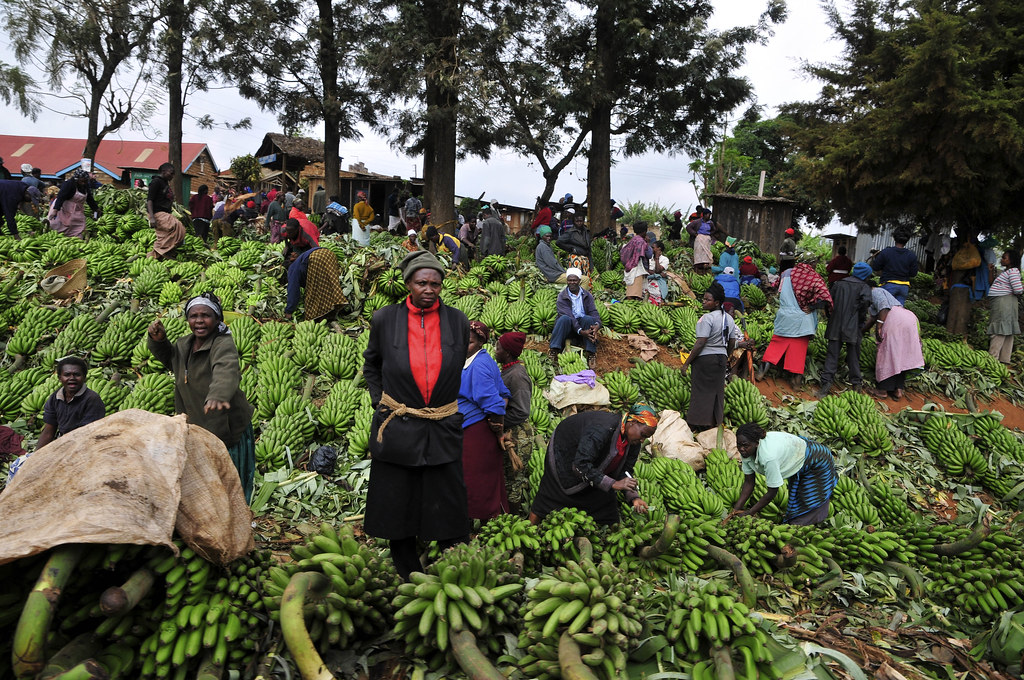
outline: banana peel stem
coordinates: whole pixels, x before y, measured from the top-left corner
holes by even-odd
[[[451,643],[452,652],[459,666],[466,674],[470,680],[505,680],[505,676],[497,670],[494,666],[480,650],[474,635],[469,630],[462,630],[452,636]]]
[[[706,548],[710,557],[722,565],[732,570],[735,578],[741,590],[743,598],[743,603],[752,608],[756,606],[756,585],[744,563],[735,555],[717,546],[710,545]]]
[[[558,649],[558,659],[563,678],[567,680],[597,680],[597,677],[582,660],[580,647],[567,632],[563,632],[559,640]]]
[[[639,555],[643,560],[651,560],[655,559],[666,552],[671,548],[677,532],[681,524],[681,519],[679,515],[672,514],[666,518],[664,529],[661,534],[652,545],[646,546],[640,550]]]
[[[107,588],[100,597],[100,608],[103,613],[108,616],[125,613],[135,607],[150,591],[154,583],[155,577],[153,572],[147,567],[142,567],[133,573],[122,586]]]
[[[303,612],[307,595],[322,596],[330,589],[331,582],[325,575],[315,572],[301,572],[294,575],[289,582],[282,596],[280,611],[280,624],[285,642],[304,680],[334,680],[333,674],[327,669],[312,640],[306,626]]]

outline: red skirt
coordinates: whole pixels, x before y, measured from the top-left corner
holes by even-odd
[[[769,344],[762,358],[766,362],[777,366],[784,357],[785,360],[781,367],[788,372],[802,375],[804,372],[808,347],[811,336],[807,336],[792,338],[773,335]]]
[[[469,518],[486,520],[508,511],[509,506],[506,486],[504,479],[504,453],[499,444],[499,440],[485,419],[464,429],[463,434],[463,450],[462,461],[467,494]]]

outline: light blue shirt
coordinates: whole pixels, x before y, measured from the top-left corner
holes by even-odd
[[[806,313],[801,310],[795,296],[790,275],[792,270],[788,270],[781,275],[779,298],[779,307],[775,319],[773,333],[781,337],[795,338],[814,335],[818,324],[817,312]]]
[[[745,475],[757,473],[765,476],[765,481],[768,488],[779,488],[783,481],[798,473],[805,463],[807,446],[806,441],[798,436],[782,432],[768,432],[759,443],[755,456],[742,459],[742,470]]]

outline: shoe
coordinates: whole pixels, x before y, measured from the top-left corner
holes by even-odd
[[[815,394],[815,398],[822,399],[828,395],[830,391],[831,387],[831,383],[823,383]]]
[[[763,380],[771,366],[768,362],[762,362],[759,367],[755,375],[755,381],[759,382]]]
[[[803,385],[803,376],[799,374],[795,374],[791,377],[790,382],[791,386],[795,389],[800,389]]]
[[[904,398],[905,394],[903,389],[898,389],[891,393],[890,393],[892,398],[895,400],[901,400]]]
[[[590,370],[596,370],[596,357],[595,353],[584,351],[584,358],[586,359],[587,365]]]
[[[548,354],[549,358],[556,370],[558,367],[558,357],[562,350],[554,348],[550,348]]]

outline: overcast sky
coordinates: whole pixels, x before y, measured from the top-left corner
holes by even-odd
[[[781,103],[814,98],[818,87],[797,72],[802,59],[814,62],[834,59],[839,48],[826,24],[824,13],[817,2],[789,0],[789,17],[765,46],[748,47],[746,65],[740,72],[752,81],[757,99],[770,117]],[[697,203],[688,168],[689,160],[685,155],[653,154],[618,160],[611,170],[612,196],[621,203],[640,201],[685,209]],[[252,117],[253,129],[202,131],[185,120],[185,142],[207,142],[220,169],[225,169],[233,157],[255,152],[265,133],[281,131],[273,113],[265,113],[230,89],[195,94],[188,103],[189,112],[197,116],[208,114],[218,120],[238,120],[247,116]],[[532,207],[544,184],[536,163],[499,149],[488,163],[470,158],[457,167],[456,190],[459,195],[476,196],[485,191],[487,197],[508,204]],[[384,140],[369,133],[359,141],[341,141],[342,168],[361,160],[370,171],[408,177],[422,173],[422,159],[397,154]],[[1,130],[4,134],[86,137],[85,120],[45,111],[36,123],[23,117],[12,108],[0,104]],[[757,0],[715,0],[716,12],[711,26],[718,27],[755,23],[762,6]],[[585,195],[586,159],[580,156],[561,173],[555,195],[569,192],[579,197]],[[0,41],[0,62],[14,63],[10,47]],[[125,129],[118,133],[124,139],[142,139],[141,132]],[[311,133],[322,139],[322,128]]]

